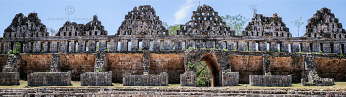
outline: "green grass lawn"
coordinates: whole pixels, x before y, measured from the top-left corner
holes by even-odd
[[[28,85],[27,81],[20,80],[20,85],[6,86],[0,86],[0,88],[41,88],[57,88],[55,87],[64,88],[86,88],[93,87],[112,88],[156,88],[161,89],[159,88],[165,89],[184,88],[205,89],[206,88],[196,87],[180,86],[180,84],[170,84],[167,86],[124,86],[120,83],[113,83],[113,86],[81,86],[79,81],[74,81],[70,82],[73,84],[70,86],[46,86],[32,87],[28,86]],[[269,87],[255,86],[251,86],[248,84],[241,84],[238,86],[216,87],[212,87],[212,88],[217,89],[230,89],[228,90],[237,89],[270,89],[283,89],[292,90],[290,89],[309,90],[346,90],[346,82],[336,82],[334,86],[303,86],[300,84],[292,84],[292,86],[290,87]]]

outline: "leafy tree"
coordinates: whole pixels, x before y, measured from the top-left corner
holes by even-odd
[[[196,72],[196,86],[202,87],[205,86],[210,86],[211,73],[210,72],[207,65],[204,61],[201,61],[197,62],[194,64],[190,62],[188,64],[188,68],[191,69]]]
[[[180,25],[171,25],[173,26],[169,26],[168,29],[169,35],[176,35],[178,30],[180,30]]]
[[[247,18],[239,14],[240,15],[236,15],[234,16],[228,15],[222,16],[222,18],[231,29],[235,30],[235,35],[242,35],[242,31],[244,30],[244,27],[246,23],[248,20]]]
[[[21,43],[17,42],[15,44],[15,48],[12,50],[8,51],[8,54],[12,54],[16,55],[20,53]]]

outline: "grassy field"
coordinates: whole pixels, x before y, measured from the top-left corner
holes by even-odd
[[[263,90],[280,89],[289,90],[293,89],[306,90],[340,90],[345,91],[346,89],[346,82],[336,82],[336,85],[332,86],[303,86],[300,84],[292,84],[292,86],[290,87],[267,87],[255,86],[251,86],[248,84],[241,84],[238,86],[217,87],[194,87],[180,86],[180,84],[169,84],[169,86],[123,86],[122,84],[118,83],[113,83],[113,86],[81,86],[79,81],[72,81],[72,86],[47,86],[33,87],[27,86],[27,81],[20,80],[20,85],[8,86],[0,86],[0,88],[23,88],[65,88],[85,88],[92,87],[111,88],[150,88],[161,89],[159,88],[166,89],[172,89],[179,88],[177,89],[184,88],[205,89],[207,88],[208,89],[212,88],[213,89],[231,89],[229,90],[235,89],[239,90],[246,89],[258,89]]]

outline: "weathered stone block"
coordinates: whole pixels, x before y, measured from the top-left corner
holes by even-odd
[[[28,75],[28,86],[67,86],[71,85],[71,76],[70,72],[35,72]]]
[[[223,72],[222,75],[222,86],[235,86],[239,84],[239,72]]]
[[[158,75],[154,75],[150,74],[146,75],[131,75],[125,74],[123,78],[123,85],[126,86],[167,86],[168,84],[168,74],[165,72],[163,72]]]
[[[303,78],[301,82],[303,86],[330,86],[335,85],[334,80],[335,79],[329,78],[321,78],[314,80],[311,82],[304,81]]]
[[[291,86],[292,82],[292,78],[291,75],[250,75],[249,78],[249,82],[251,86],[270,86],[268,87],[275,86],[284,87]]]
[[[6,85],[4,86],[11,85],[19,85],[20,84],[19,81],[20,77],[19,79],[19,73],[17,72],[0,72],[0,85]]]
[[[181,86],[196,86],[196,74],[192,71],[186,71],[185,73],[180,75],[180,82]]]
[[[111,86],[112,84],[112,73],[111,71],[109,72],[88,72],[81,74],[81,80],[80,78],[81,84],[81,86]]]

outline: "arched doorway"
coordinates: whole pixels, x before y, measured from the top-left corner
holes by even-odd
[[[227,54],[222,51],[208,50],[188,50],[190,51],[185,51],[185,55],[184,62],[185,72],[181,77],[181,84],[185,86],[208,86],[214,87],[223,85],[223,78],[222,71],[228,68],[227,59]],[[198,68],[202,68],[201,67],[203,68],[209,72],[206,73],[200,73]],[[207,81],[208,85],[203,84],[201,85],[200,82],[204,83],[203,82],[203,81]],[[204,79],[201,82],[200,79]],[[200,66],[200,67],[196,67],[196,66]],[[207,77],[203,76],[206,75]]]
[[[221,78],[220,80],[221,76],[220,77],[221,73],[221,68],[219,67],[222,67],[218,64],[217,59],[215,55],[211,53],[207,53],[207,54],[202,55],[200,61],[203,61],[208,67],[208,69],[210,73],[211,78],[210,81],[210,86],[213,87],[217,86],[221,86]]]

